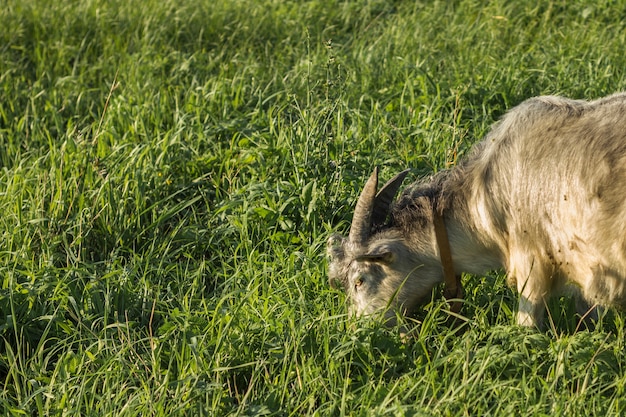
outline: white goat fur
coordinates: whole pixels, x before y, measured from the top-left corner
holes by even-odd
[[[329,279],[342,284],[357,315],[388,309],[387,317],[392,321],[397,309],[404,314],[413,311],[443,279],[432,219],[433,209],[443,210],[455,271],[482,274],[490,270],[506,268],[508,281],[520,294],[518,324],[531,326],[540,324],[547,299],[553,294],[567,288],[574,289],[583,302],[578,305],[582,314],[590,305],[626,305],[626,93],[619,93],[594,101],[581,101],[552,96],[532,98],[510,110],[482,141],[478,143],[460,165],[408,187],[390,209],[386,224],[373,226],[366,242],[359,243],[334,235],[328,242]]]

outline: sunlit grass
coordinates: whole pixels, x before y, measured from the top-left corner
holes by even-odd
[[[348,318],[343,295],[327,286],[323,247],[331,231],[346,231],[356,196],[375,164],[385,179],[410,166],[411,180],[455,164],[501,114],[524,99],[539,94],[561,94],[579,98],[599,97],[624,88],[625,4],[508,2],[314,1],[74,1],[10,0],[0,11],[0,410],[3,415],[522,415],[622,415],[626,407],[623,314],[612,310],[594,330],[578,330],[567,300],[555,300],[546,332],[521,329],[512,324],[517,300],[500,273],[464,279],[467,298],[460,327],[451,324],[438,293],[417,317],[410,341],[373,320]]]

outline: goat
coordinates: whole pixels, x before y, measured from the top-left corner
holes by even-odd
[[[510,110],[457,166],[411,185],[393,202],[406,171],[393,178],[377,194],[378,170],[374,170],[357,201],[348,238],[333,234],[327,242],[328,272],[331,285],[340,284],[346,291],[351,311],[359,315],[383,311],[388,322],[394,324],[397,311],[403,315],[411,313],[430,296],[433,288],[445,279],[441,259],[446,249],[437,238],[435,226],[438,216],[443,220],[443,232],[449,242],[451,270],[479,275],[491,270],[506,269],[508,284],[517,289],[520,296],[516,323],[526,326],[540,326],[548,298],[563,290],[576,296],[578,312],[596,314],[595,305],[626,306],[626,93],[618,93],[593,101],[573,100],[555,96],[542,96],[529,99]]]

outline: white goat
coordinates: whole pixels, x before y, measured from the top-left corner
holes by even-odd
[[[330,283],[341,283],[355,312],[368,314],[387,308],[387,318],[393,323],[394,310],[404,314],[412,312],[444,278],[441,256],[446,247],[436,238],[435,221],[439,215],[445,224],[454,271],[482,274],[489,270],[506,268],[509,282],[520,294],[518,324],[531,326],[540,324],[547,299],[556,292],[567,288],[574,289],[579,299],[577,306],[581,315],[595,305],[626,305],[626,92],[589,102],[546,96],[529,99],[507,113],[458,166],[408,187],[393,205],[393,199],[406,173],[399,174],[377,193],[377,169],[370,177],[357,203],[348,239],[333,234],[328,243]]]

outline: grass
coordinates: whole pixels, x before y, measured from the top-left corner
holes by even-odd
[[[451,415],[621,415],[625,412],[626,366],[624,314],[614,310],[593,330],[577,330],[567,300],[555,300],[547,332],[524,330],[512,324],[517,299],[500,274],[464,278],[467,296],[462,327],[451,326],[438,294],[420,315],[416,338],[404,344],[395,329],[384,329],[375,321],[346,317],[344,296],[327,285],[323,245],[331,231],[346,231],[356,197],[374,165],[381,166],[384,179],[409,166],[414,179],[454,164],[505,110],[531,96],[550,93],[591,99],[625,89],[626,2],[484,2],[465,0],[450,2],[312,0],[308,2],[261,0],[120,1],[88,0],[52,3],[41,0],[8,0],[0,13],[0,411],[5,415]]]

